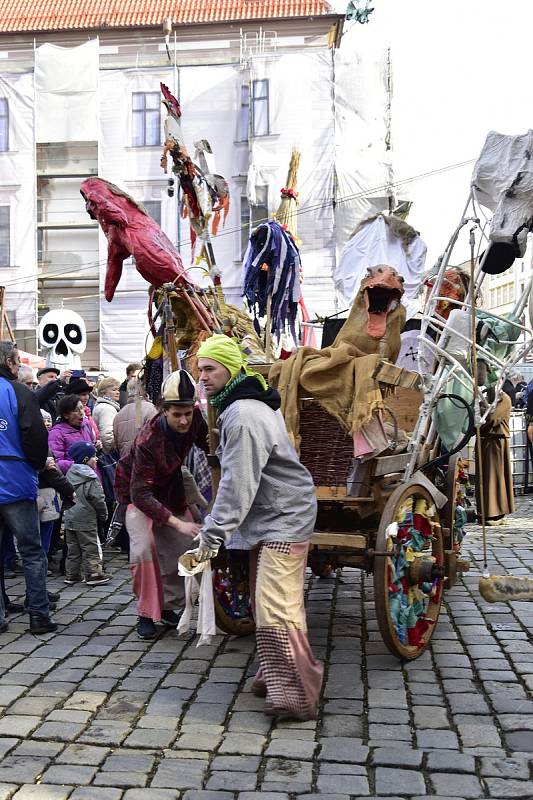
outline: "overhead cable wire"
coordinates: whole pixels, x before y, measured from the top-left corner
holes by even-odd
[[[371,196],[380,191],[396,188],[430,177],[448,172],[474,163],[477,159],[473,158],[403,179],[383,184],[342,197],[333,197],[319,203],[300,206],[295,213],[300,216],[330,207],[335,207],[341,204]],[[43,280],[73,273],[75,267],[71,266],[63,270],[59,270],[49,274],[35,273],[22,277],[3,282],[4,287],[14,286],[33,280]],[[217,235],[216,240],[239,233],[246,227],[250,229],[270,220],[271,216],[256,221],[253,225],[222,229]],[[93,270],[106,265],[106,261],[99,260],[94,262],[90,262],[76,270],[76,276],[89,269]],[[191,239],[182,241],[181,246],[186,247],[191,245]]]

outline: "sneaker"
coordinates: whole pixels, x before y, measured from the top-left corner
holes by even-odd
[[[80,575],[75,575],[77,576],[65,576],[64,581],[64,583],[68,585],[72,585],[78,582],[81,582],[82,579]]]
[[[165,625],[171,627],[177,627],[181,617],[182,612],[177,613],[172,610],[166,610],[161,613],[161,622]]]
[[[107,583],[110,579],[110,576],[102,574],[97,573],[87,577],[85,582],[89,586],[93,586]]]
[[[138,621],[137,628],[137,633],[138,637],[144,640],[150,640],[156,638],[157,633],[155,624],[154,624],[153,620],[147,617],[140,616]]]

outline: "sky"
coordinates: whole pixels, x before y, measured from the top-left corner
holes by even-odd
[[[352,47],[359,37],[362,42],[391,47],[393,79],[392,134],[395,179],[400,180],[477,158],[489,130],[509,134],[521,134],[533,127],[533,68],[528,34],[533,28],[533,0],[445,0],[373,0],[374,10],[367,25],[345,23]],[[418,230],[428,246],[427,266],[431,266],[442,251],[460,219],[468,196],[473,164],[409,183],[407,194],[413,204],[408,221]],[[458,264],[468,258],[468,226],[451,261]],[[346,2],[334,3],[336,11],[345,11]]]

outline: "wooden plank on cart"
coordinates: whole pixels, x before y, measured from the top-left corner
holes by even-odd
[[[374,477],[379,477],[395,473],[402,472],[408,464],[411,457],[409,453],[399,453],[401,454],[379,457],[375,459]]]
[[[409,433],[413,431],[420,414],[420,407],[423,401],[423,393],[415,389],[398,386],[395,390],[394,395],[390,396],[385,399],[385,405],[387,409],[390,409],[396,419],[399,429]],[[389,419],[386,414],[385,419]]]
[[[315,493],[318,501],[340,501],[346,504],[356,505],[360,503],[371,503],[375,499],[372,497],[355,497],[348,495],[346,485],[340,485],[322,486],[315,486]]]
[[[344,532],[337,532],[330,531],[326,532],[314,532],[311,538],[311,546],[342,547],[350,547],[356,549],[366,549],[368,544],[366,536],[361,534],[351,534]]]

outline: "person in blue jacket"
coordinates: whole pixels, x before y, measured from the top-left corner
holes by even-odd
[[[17,381],[20,359],[16,343],[0,341],[0,546],[5,531],[11,531],[16,541],[23,564],[31,633],[53,632],[58,627],[50,618],[49,600],[46,587],[47,559],[41,544],[36,498],[38,491],[38,471],[45,467],[48,455],[48,435],[35,394],[25,385]],[[7,630],[3,597],[0,592],[0,633]]]

